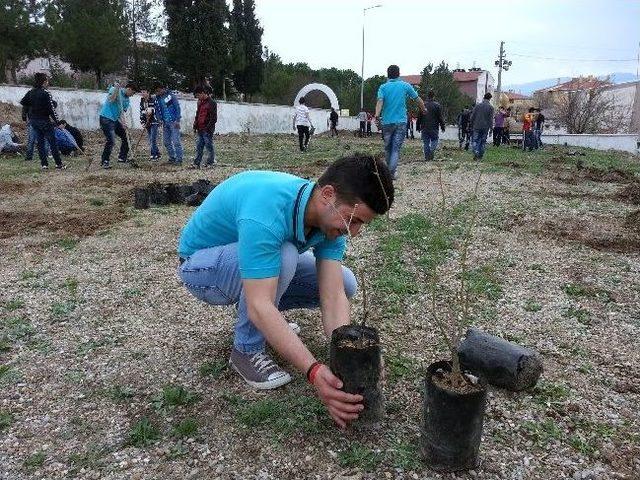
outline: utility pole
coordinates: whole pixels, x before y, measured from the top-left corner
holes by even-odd
[[[498,67],[498,80],[496,92],[496,97],[495,104],[497,108],[499,107],[501,91],[502,83],[502,70],[507,71],[512,64],[512,62],[505,59],[506,53],[504,49],[504,41],[500,41],[499,59],[494,62],[494,65]]]
[[[382,7],[382,5],[377,5],[371,6],[363,9],[363,15],[362,38],[362,52],[361,75],[360,102],[360,111],[364,111],[363,91],[364,93],[364,66],[365,44],[365,29],[366,11],[372,9]]]

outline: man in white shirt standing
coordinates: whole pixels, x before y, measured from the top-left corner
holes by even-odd
[[[306,103],[305,97],[301,97],[299,100],[299,104],[295,108],[295,113],[293,117],[293,131],[297,129],[299,140],[299,147],[301,152],[305,151],[309,142],[310,134],[310,128],[314,128],[309,115],[309,110],[305,103]]]

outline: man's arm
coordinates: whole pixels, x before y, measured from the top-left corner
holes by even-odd
[[[424,102],[422,98],[418,96],[418,97],[414,98],[417,103],[419,107],[421,112],[424,114],[428,113],[427,112]]]
[[[268,343],[283,357],[300,371],[305,372],[316,360],[299,338],[291,329],[274,304],[276,293],[278,277],[263,279],[244,279],[243,283],[249,318],[265,337]],[[318,371],[314,381],[314,385],[321,400],[326,406],[333,420],[342,428],[346,427],[347,422],[354,420],[363,409],[362,396],[349,394],[340,390],[343,385],[339,378],[335,377],[327,366],[322,366]]]
[[[380,117],[384,102],[383,99],[378,99],[376,103],[375,112],[375,118],[377,119],[381,118]]]

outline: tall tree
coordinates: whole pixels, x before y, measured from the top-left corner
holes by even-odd
[[[227,76],[230,60],[230,48],[228,24],[229,11],[225,0],[164,0],[167,19],[167,52],[169,64],[177,71],[186,77],[187,81],[191,87],[209,82],[218,93],[223,90],[223,83]]]
[[[129,67],[129,78],[138,83],[140,82],[141,56],[143,53],[144,45],[140,44],[152,39],[160,34],[159,10],[158,8],[161,4],[160,0],[125,0],[125,13],[130,34],[131,50],[131,61]]]
[[[425,96],[429,90],[433,90],[435,94],[435,99],[441,104],[445,121],[451,123],[455,122],[458,113],[466,105],[473,104],[473,100],[469,97],[461,92],[454,78],[453,73],[448,67],[449,66],[443,61],[434,69],[431,63],[423,69],[420,87],[420,94]]]
[[[46,51],[46,41],[45,28],[42,22],[42,3],[34,0],[0,0],[0,58],[0,82],[6,81],[6,70],[10,70],[11,81],[17,84],[17,71],[27,61]]]
[[[230,32],[232,40],[231,59],[233,70],[233,76],[235,87],[246,96],[250,97],[254,93],[258,91],[262,83],[264,67],[264,61],[262,57],[262,37],[263,31],[255,15],[255,5],[254,0],[233,0],[233,8],[230,19]]]
[[[125,55],[129,41],[129,33],[123,0],[53,0],[47,13],[48,22],[52,27],[54,44],[62,59],[68,62],[75,68],[84,72],[93,72],[96,77],[97,88],[101,88],[103,74],[117,71],[123,67]]]

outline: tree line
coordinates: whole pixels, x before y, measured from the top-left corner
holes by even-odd
[[[29,60],[41,57],[56,57],[70,64],[76,71],[84,73],[90,84],[83,87],[104,88],[114,75],[123,75],[138,84],[150,88],[153,84],[161,83],[182,91],[190,91],[197,85],[210,85],[218,97],[263,103],[290,104],[301,87],[312,82],[324,83],[334,90],[342,107],[355,114],[360,108],[361,77],[353,70],[332,68],[313,69],[305,63],[284,63],[278,55],[262,45],[263,30],[255,15],[255,0],[233,0],[231,6],[222,0],[0,0],[0,82],[18,82],[17,73]],[[448,68],[444,62],[434,69],[431,64],[424,69],[422,91],[433,87],[449,119],[455,117],[462,100]],[[378,87],[387,80],[382,74],[364,80],[364,104],[366,110],[373,111]],[[52,85],[77,86],[57,66],[52,64]],[[307,97],[309,106],[325,108],[330,106],[326,97],[318,92]]]

